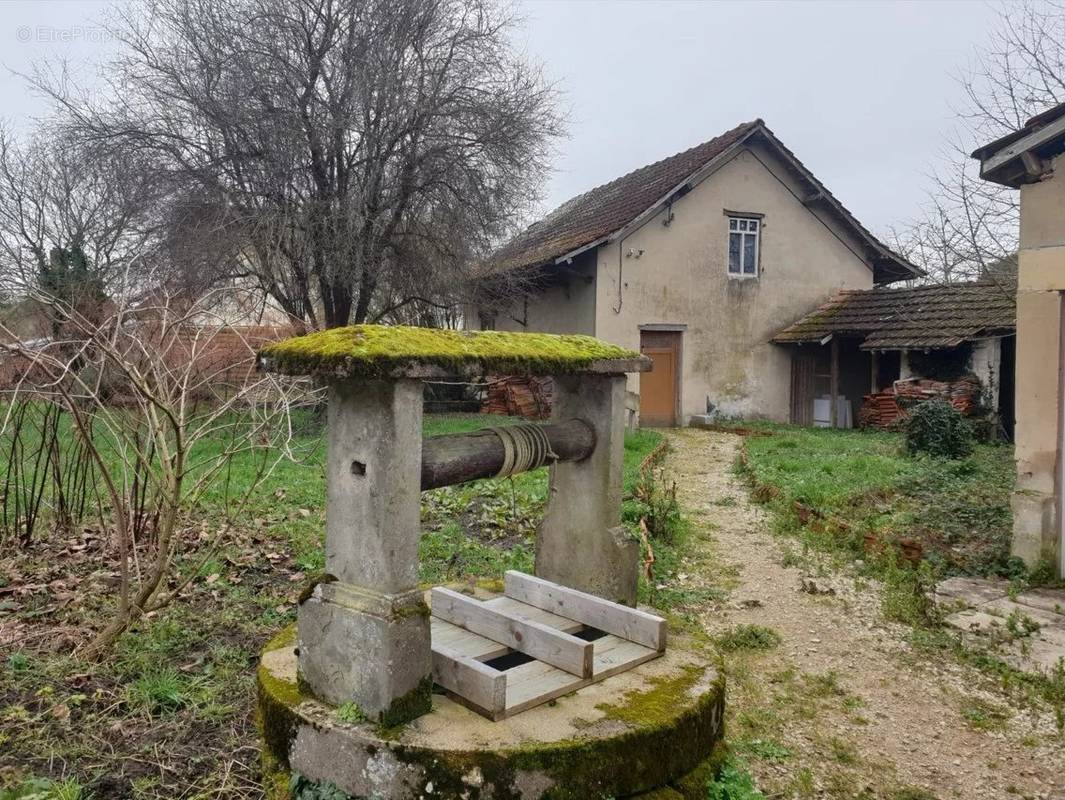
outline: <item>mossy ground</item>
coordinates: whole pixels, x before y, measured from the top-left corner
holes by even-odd
[[[474,366],[486,373],[509,374],[563,374],[581,371],[597,361],[639,358],[639,354],[587,336],[491,331],[460,331],[402,326],[356,325],[312,333],[265,346],[261,353],[272,369],[291,374],[324,373],[341,374],[352,377],[371,377],[387,375],[394,369],[419,364],[459,370]]]

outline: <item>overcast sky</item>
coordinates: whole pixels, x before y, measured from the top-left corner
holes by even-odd
[[[569,139],[562,141],[544,204],[549,209],[582,191],[708,139],[742,121],[760,117],[864,224],[879,232],[915,216],[928,185],[927,177],[953,127],[953,110],[964,102],[956,79],[995,21],[996,7],[982,2],[636,2],[581,0],[527,0],[518,6],[526,22],[518,38],[530,57],[543,63],[548,76],[563,89],[572,122]],[[114,48],[92,23],[104,15],[107,3],[96,0],[46,2],[0,1],[0,115],[23,129],[46,108],[10,70],[27,71],[36,58],[69,58],[87,83],[92,81],[94,66]]]

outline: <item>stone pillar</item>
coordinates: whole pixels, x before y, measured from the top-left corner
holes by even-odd
[[[548,580],[630,606],[636,603],[639,544],[621,524],[621,503],[625,424],[626,376],[583,374],[555,377],[554,420],[580,418],[594,427],[596,442],[593,454],[581,461],[555,464],[551,467],[549,497],[545,516],[538,531],[536,551],[536,574]]]
[[[420,486],[423,384],[414,380],[384,381],[347,380],[334,383],[329,388],[325,578],[298,608],[299,675],[302,685],[318,698],[336,705],[352,702],[370,719],[391,725],[407,721],[431,709],[431,656],[428,612],[418,585],[418,545],[420,533]]]

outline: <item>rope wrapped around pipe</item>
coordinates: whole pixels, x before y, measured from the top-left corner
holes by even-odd
[[[503,427],[492,427],[487,429],[497,436],[502,444],[504,452],[504,458],[501,466],[495,477],[505,477],[538,468],[550,462],[557,461],[558,457],[552,450],[546,434],[542,426],[528,423],[521,423]]]
[[[593,427],[584,420],[572,418],[543,425],[524,423],[518,425],[487,428],[465,433],[445,434],[427,437],[423,440],[421,486],[423,490],[464,483],[473,480],[518,474],[526,464],[529,470],[548,464],[579,461],[591,455],[595,448],[596,438]]]

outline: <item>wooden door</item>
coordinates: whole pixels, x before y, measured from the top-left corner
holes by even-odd
[[[813,425],[813,399],[815,395],[816,359],[812,354],[797,351],[792,352],[790,423],[806,426]]]
[[[679,391],[680,349],[680,333],[671,331],[641,331],[641,353],[653,360],[652,370],[640,374],[640,424],[646,426],[676,426]]]

